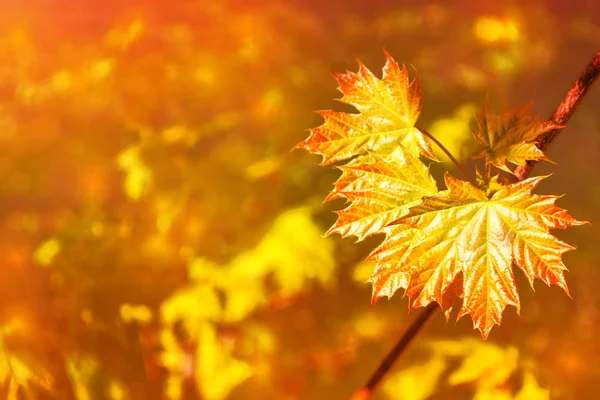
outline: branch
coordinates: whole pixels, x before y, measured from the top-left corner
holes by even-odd
[[[537,146],[544,152],[562,130],[574,112],[577,108],[592,85],[600,74],[600,50],[588,65],[575,83],[567,93],[552,116],[551,121],[556,124],[563,127],[551,130],[541,135],[537,139]],[[515,178],[512,179],[518,181],[526,178],[538,162],[538,161],[529,160],[525,165],[517,167],[514,172]]]
[[[397,343],[380,364],[369,380],[366,385],[353,396],[351,400],[366,400],[370,398],[374,390],[390,369],[391,369],[395,362],[411,342],[437,308],[437,303],[432,303],[427,306],[405,332]]]
[[[538,147],[544,151],[564,127],[594,82],[600,74],[600,50],[566,95],[559,105],[552,118],[552,122],[563,127],[546,132],[538,138]],[[408,345],[431,316],[438,306],[434,303],[426,307],[404,333],[396,345],[380,364],[365,386],[355,393],[352,400],[366,400],[370,399],[375,389],[389,371]],[[522,180],[528,177],[538,161],[527,161],[527,165],[516,167],[514,180]],[[465,170],[444,147],[431,135],[424,130],[418,129],[435,142],[451,159],[458,168],[468,177]]]

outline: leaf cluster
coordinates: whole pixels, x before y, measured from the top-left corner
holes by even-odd
[[[507,164],[523,165],[529,160],[549,160],[534,142],[540,134],[561,126],[530,117],[532,103],[518,109],[504,109],[497,115],[486,104],[477,119],[478,127],[472,133],[482,149],[474,158],[485,159],[485,172],[476,171],[476,178],[460,179],[446,172],[444,179],[445,189],[440,191],[422,158],[438,161],[429,141],[440,144],[435,138],[415,125],[419,116],[421,95],[418,74],[411,80],[407,71],[387,53],[381,80],[359,61],[359,71],[334,74],[343,96],[340,100],[355,107],[358,113],[320,111],[326,122],[311,130],[308,138],[296,146],[323,156],[322,165],[336,164],[342,173],[326,200],[345,198],[349,204],[338,213],[338,219],[328,232],[362,239],[377,234],[385,234],[385,239],[366,259],[376,263],[370,279],[373,286],[373,301],[403,289],[411,310],[437,301],[448,317],[456,302],[461,299],[458,318],[470,314],[476,327],[486,339],[494,324],[500,324],[504,310],[508,305],[520,308],[519,296],[512,267],[520,268],[532,285],[535,278],[562,288],[568,293],[562,254],[574,248],[552,235],[549,230],[583,224],[555,204],[558,196],[533,194],[534,190],[545,177],[535,177],[511,184],[502,184],[499,172],[513,173]]]

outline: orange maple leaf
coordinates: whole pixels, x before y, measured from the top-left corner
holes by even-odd
[[[421,95],[418,74],[411,82],[405,67],[400,68],[389,54],[385,52],[386,56],[382,79],[378,78],[359,61],[359,73],[348,72],[341,74],[333,73],[344,96],[339,100],[353,106],[360,112],[356,114],[332,111],[318,111],[326,121],[320,126],[310,130],[310,135],[306,140],[298,144],[295,148],[303,148],[323,156],[322,165],[330,164],[372,151],[388,148],[390,144],[400,143],[415,155],[422,154],[433,160],[437,159],[425,135],[414,126],[420,113],[420,103]]]
[[[448,189],[424,198],[422,203],[411,208],[409,214],[385,229],[387,239],[367,258],[376,262],[376,268],[371,278],[374,301],[383,296],[389,297],[402,287],[409,298],[411,309],[437,302],[448,313],[459,296],[463,299],[458,318],[470,313],[476,327],[486,339],[493,325],[500,323],[504,309],[509,305],[520,308],[520,303],[512,268],[513,263],[523,270],[533,288],[533,279],[538,278],[549,284],[554,284],[568,291],[564,276],[565,267],[561,260],[562,254],[574,248],[549,233],[549,229],[561,228],[583,224],[555,205],[556,196],[536,195],[531,192],[544,177],[536,177],[502,187],[490,196],[470,183],[446,174],[445,181]]]
[[[327,234],[338,233],[344,237],[355,236],[360,240],[375,234],[382,233],[382,228],[407,214],[410,206],[418,204],[424,196],[434,194],[438,191],[436,183],[430,174],[427,166],[416,157],[399,145],[396,149],[383,156],[372,154],[361,156],[338,168],[343,171],[342,175],[335,184],[335,188],[326,199],[326,201],[344,197],[351,203],[344,209],[337,212],[338,218],[335,224],[328,230]]]
[[[517,165],[524,165],[527,160],[543,160],[550,161],[536,145],[535,140],[538,136],[552,129],[562,128],[562,126],[555,124],[550,121],[542,122],[537,118],[531,118],[530,113],[533,103],[514,109],[503,109],[501,113],[497,115],[492,112],[486,102],[481,113],[477,115],[478,129],[473,131],[474,137],[484,148],[474,159],[485,157],[487,163],[512,174],[506,163],[508,161]]]

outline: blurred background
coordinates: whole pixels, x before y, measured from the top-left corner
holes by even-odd
[[[347,399],[363,384],[415,316],[407,314],[407,301],[400,294],[371,306],[368,279],[372,266],[360,263],[382,238],[376,237],[360,243],[323,235],[344,203],[321,204],[340,172],[315,165],[321,158],[290,149],[323,121],[312,110],[341,108],[331,71],[357,70],[356,56],[378,75],[384,62],[383,47],[398,61],[418,68],[423,89],[423,111],[419,121],[465,163],[476,147],[469,131],[487,95],[494,109],[520,106],[535,98],[534,112],[547,119],[600,46],[600,4],[596,1],[443,1],[191,0],[178,2],[98,0],[1,0],[0,15],[0,397],[10,399]],[[566,195],[558,204],[591,225],[555,233],[578,249],[564,256],[571,296],[537,281],[534,292],[520,271],[517,276],[522,302],[520,318],[512,307],[485,343],[468,318],[446,321],[438,312],[376,393],[376,399],[594,399],[600,386],[600,251],[600,180],[600,85],[592,89],[548,154],[558,165],[541,164],[534,174],[552,174],[538,192]],[[443,163],[431,166],[436,178],[451,164]]]

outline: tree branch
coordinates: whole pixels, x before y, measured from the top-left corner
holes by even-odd
[[[577,108],[592,85],[596,80],[600,74],[600,50],[588,65],[575,83],[567,93],[552,116],[551,121],[556,124],[563,127],[551,130],[541,135],[537,139],[537,146],[544,152],[562,130],[574,112]],[[520,181],[527,177],[538,162],[538,161],[529,160],[524,166],[518,166],[514,172],[514,181]]]
[[[395,362],[411,342],[430,317],[438,307],[438,303],[433,303],[428,305],[408,328],[397,343],[380,364],[365,386],[352,397],[352,400],[366,400],[370,398],[374,390],[382,380],[389,370],[391,369]]]

